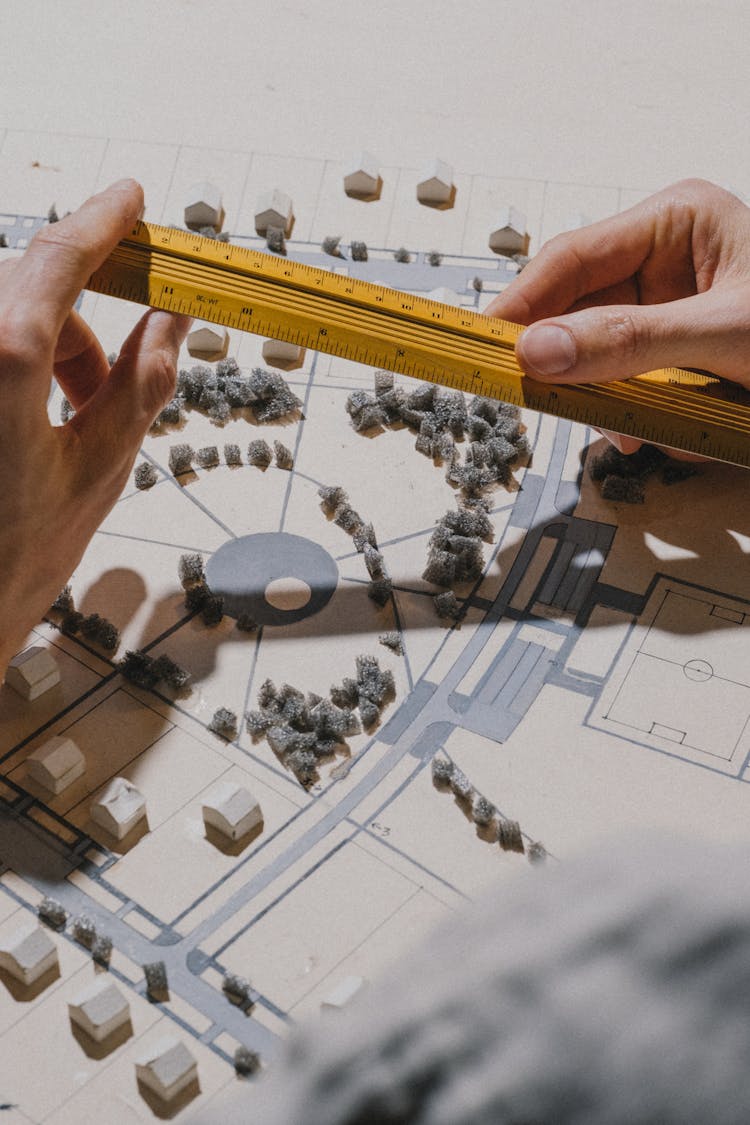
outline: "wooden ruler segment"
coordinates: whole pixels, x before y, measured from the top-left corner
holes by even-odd
[[[140,222],[89,281],[88,289],[153,307],[185,313],[195,317],[465,391],[496,398],[535,410],[655,443],[750,467],[750,393],[710,375],[673,368],[652,372],[627,381],[572,386],[543,384],[524,377],[513,351],[522,326],[251,249],[204,238],[186,231]]]

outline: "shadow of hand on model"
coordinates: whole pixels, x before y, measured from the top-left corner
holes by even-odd
[[[655,478],[647,481],[644,504],[611,503],[601,498],[599,488],[583,471],[578,502],[532,524],[521,537],[501,534],[499,543],[483,543],[484,558],[489,561],[482,581],[454,586],[463,614],[457,622],[437,616],[433,598],[442,590],[415,573],[405,577],[398,573],[398,544],[386,541],[379,544],[393,577],[396,598],[379,607],[368,595],[369,579],[363,556],[352,547],[338,558],[339,576],[335,592],[320,610],[305,616],[295,609],[288,623],[261,624],[256,631],[241,631],[229,615],[212,625],[204,624],[200,611],[188,612],[176,583],[175,593],[157,603],[141,632],[140,645],[166,652],[190,671],[194,684],[209,678],[219,662],[249,679],[261,644],[270,640],[275,645],[294,642],[314,647],[316,640],[359,634],[370,647],[382,633],[403,630],[405,647],[408,653],[410,631],[430,628],[443,631],[475,625],[490,611],[494,621],[502,616],[544,624],[552,619],[563,625],[596,628],[590,614],[598,606],[607,606],[636,619],[660,575],[692,587],[696,597],[710,603],[713,598],[742,600],[750,543],[750,506],[746,502],[750,481],[747,470],[712,462],[699,466],[696,477],[668,486]],[[659,624],[671,632],[688,634],[727,627],[727,618],[708,614],[673,615]],[[258,605],[263,601],[263,589],[248,589],[248,599]],[[425,561],[432,527],[415,537],[423,541]],[[504,507],[505,494],[497,491],[492,498],[496,510]],[[582,459],[603,449],[603,440],[583,451]],[[314,602],[318,600],[314,574],[308,580]],[[283,622],[284,614],[274,611],[274,622]]]

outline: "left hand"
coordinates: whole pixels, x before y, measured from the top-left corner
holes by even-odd
[[[39,231],[23,256],[0,265],[0,592],[0,683],[8,662],[69,579],[92,536],[121,493],[143,439],[157,413],[174,394],[178,349],[191,324],[188,318],[151,310],[144,315],[124,344],[111,370],[99,341],[72,307],[85,283],[133,227],[143,208],[143,189],[132,180],[122,181],[88,200],[77,212]],[[52,426],[46,408],[53,374],[77,412],[64,426]]]

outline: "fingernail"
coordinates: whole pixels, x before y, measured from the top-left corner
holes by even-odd
[[[574,338],[566,329],[552,325],[539,325],[528,328],[521,336],[517,345],[523,365],[544,376],[559,375],[571,368],[576,360],[576,344]]]
[[[134,187],[139,187],[138,183],[133,178],[127,177],[110,184],[109,190],[119,191],[130,190]]]
[[[156,309],[151,309],[150,314],[150,323],[153,329],[154,325],[157,331],[165,331],[171,334],[174,342],[178,348],[183,343],[193,324],[193,318],[185,314]]]
[[[185,314],[175,313],[171,314],[175,322],[175,330],[181,343],[185,340],[193,324],[193,318]]]

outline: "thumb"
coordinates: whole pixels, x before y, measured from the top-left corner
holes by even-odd
[[[104,455],[111,469],[129,468],[145,435],[157,414],[174,394],[179,349],[192,324],[189,317],[150,309],[140,320],[127,338],[105,382],[74,417],[72,421],[78,431],[85,458],[93,463],[88,467],[102,471]]]
[[[615,305],[588,308],[573,313],[536,322],[522,333],[516,345],[518,363],[531,378],[560,383],[592,383],[623,379],[655,369],[672,366],[704,369],[731,379],[744,380],[750,367],[750,306],[746,286],[739,286],[736,290],[716,289],[676,301],[652,305]]]

